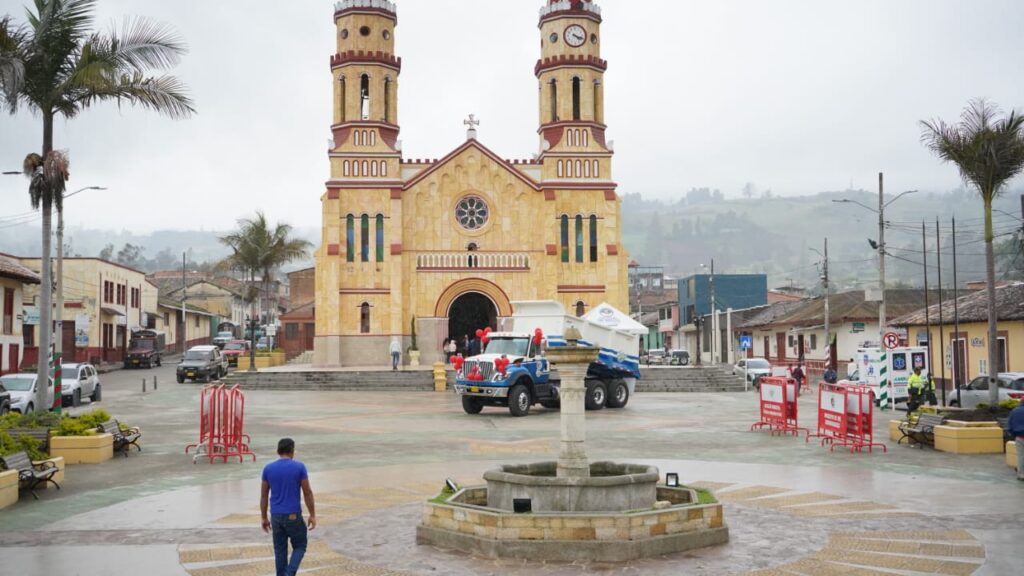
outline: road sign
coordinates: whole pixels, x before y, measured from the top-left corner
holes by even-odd
[[[753,337],[749,335],[744,335],[739,338],[740,349],[744,350],[748,350],[752,349],[753,345]]]
[[[892,350],[899,347],[901,343],[901,339],[898,333],[893,332],[889,332],[884,335],[883,339],[883,343],[886,349]]]

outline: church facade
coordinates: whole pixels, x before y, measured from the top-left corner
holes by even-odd
[[[605,301],[624,311],[628,306],[627,256],[621,244],[620,200],[612,176],[613,152],[605,137],[603,85],[607,63],[601,59],[601,10],[593,1],[549,1],[540,9],[541,56],[535,66],[539,94],[538,153],[529,160],[504,160],[476,139],[475,121],[470,117],[467,140],[440,160],[406,159],[400,145],[398,85],[403,63],[394,50],[397,19],[396,4],[385,0],[342,0],[336,4],[337,52],[331,59],[334,93],[333,143],[329,152],[331,173],[323,198],[322,244],[316,253],[315,336],[314,364],[321,367],[387,365],[389,344],[397,337],[406,351],[415,343],[425,363],[441,359],[441,343],[448,337],[462,338],[488,325],[499,331],[518,300],[559,300],[570,313],[583,313]]]

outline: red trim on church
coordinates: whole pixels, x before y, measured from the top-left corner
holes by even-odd
[[[399,188],[392,188],[390,194],[390,198],[393,200],[400,200],[402,197],[402,190]]]
[[[335,200],[339,199],[340,195],[340,192],[336,189],[330,189],[328,190],[327,191],[327,199],[330,200]]]
[[[618,245],[614,244],[608,244],[607,247],[607,256],[619,256],[619,250]]]
[[[328,256],[336,256],[340,255],[340,244],[328,244],[327,250]]]
[[[590,55],[574,54],[569,54],[543,58],[535,64],[535,75],[539,76],[544,72],[564,67],[582,68],[590,68],[599,72],[605,72],[608,67],[607,61]]]
[[[551,256],[556,256],[558,252],[557,247],[557,245],[553,244],[547,244],[546,247],[546,255]]]
[[[346,65],[355,64],[368,64],[381,65],[397,72],[401,71],[402,63],[402,59],[391,54],[380,51],[371,52],[350,50],[345,52],[336,54],[331,56],[330,61],[332,70]]]
[[[619,198],[614,190],[605,190],[605,200],[608,201],[615,201]]]
[[[391,244],[390,248],[390,252],[392,256],[397,256],[402,255],[403,251],[403,244]]]
[[[510,173],[533,189],[538,190],[540,189],[537,183],[514,168],[510,163],[498,156],[478,141],[474,139],[469,139],[462,145],[438,161],[434,163],[427,169],[421,172],[404,185],[403,189],[408,190],[442,167],[449,161],[470,148],[475,148],[492,160],[504,168]]]
[[[555,201],[556,199],[556,195],[554,190],[547,189],[549,190],[544,190],[544,193],[545,201]]]
[[[558,285],[557,289],[559,293],[601,293],[606,292],[606,287],[602,285]]]

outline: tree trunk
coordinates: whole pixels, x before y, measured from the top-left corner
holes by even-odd
[[[993,242],[994,238],[992,216],[992,194],[987,194],[984,202],[985,218],[985,238],[987,291],[988,307],[988,364],[990,406],[994,407],[998,404],[999,392],[997,375],[998,371],[998,342],[995,276],[995,263]]]
[[[49,382],[49,371],[50,349],[52,338],[52,302],[51,245],[52,197],[45,194],[41,200],[42,217],[41,260],[40,313],[37,371],[37,383],[41,390],[43,386],[53,389]],[[43,148],[42,152],[44,163],[48,153],[52,151],[53,133],[53,114],[49,112],[43,112]],[[36,406],[37,411],[49,411],[52,406],[41,406]],[[54,399],[59,402],[61,392],[54,389]]]

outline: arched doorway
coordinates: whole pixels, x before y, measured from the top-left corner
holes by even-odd
[[[457,297],[452,303],[448,311],[448,333],[452,338],[456,338],[461,346],[464,337],[468,335],[472,340],[477,330],[488,327],[497,328],[498,309],[492,300],[484,294],[476,292],[467,292]]]

